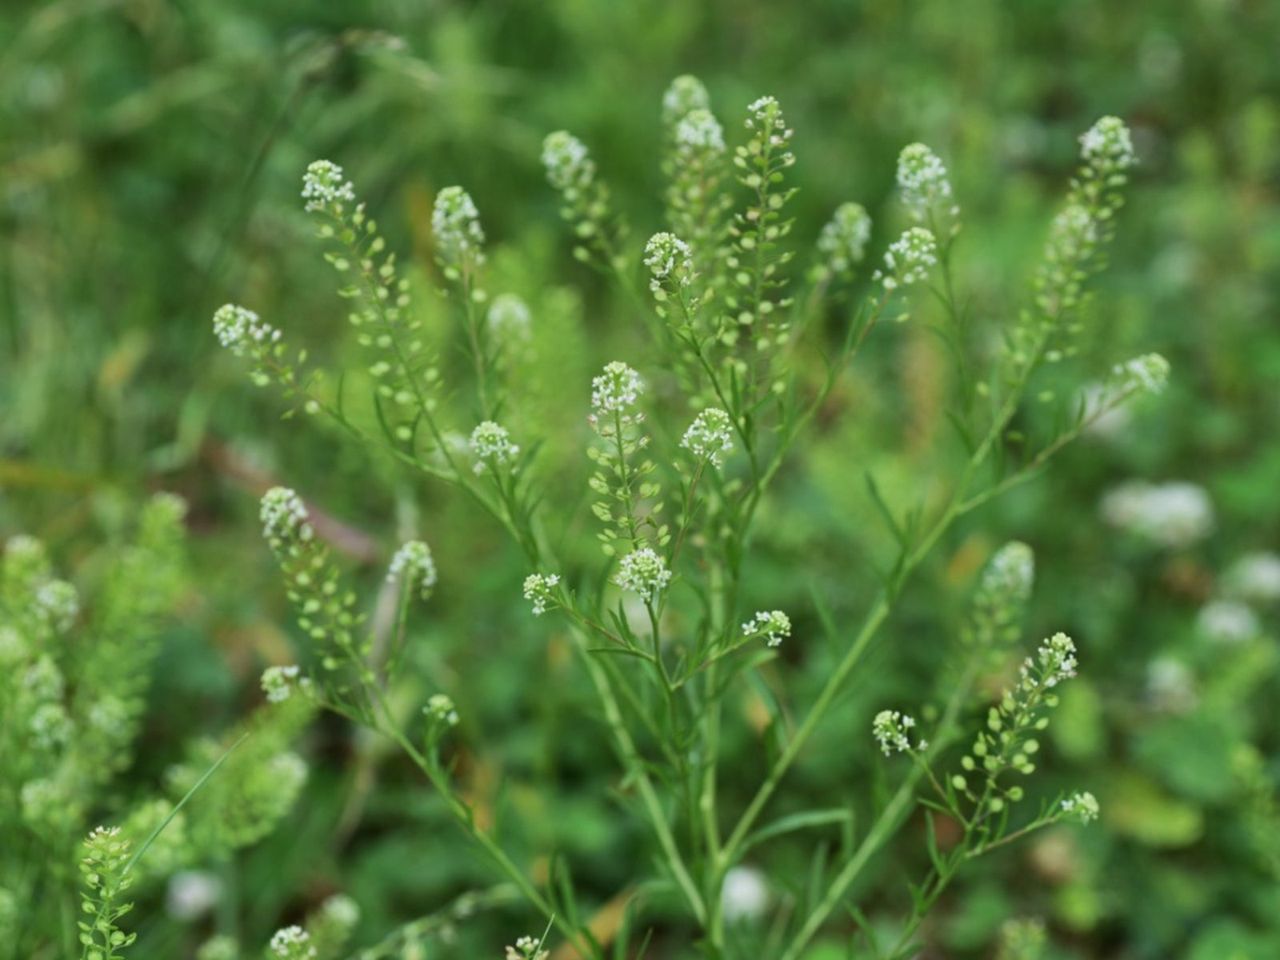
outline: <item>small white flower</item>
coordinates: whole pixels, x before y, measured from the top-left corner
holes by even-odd
[[[946,167],[938,156],[927,146],[921,143],[913,143],[904,148],[899,155],[896,177],[904,205],[915,220],[923,221],[935,204],[949,204],[952,196],[952,190]]]
[[[1175,714],[1185,714],[1195,707],[1197,698],[1192,673],[1184,663],[1171,657],[1157,657],[1148,664],[1146,679],[1146,694],[1154,708],[1163,712]]]
[[[1262,628],[1257,617],[1249,606],[1237,600],[1222,599],[1212,601],[1200,609],[1197,618],[1197,627],[1206,638],[1214,642],[1225,644],[1234,644],[1243,643],[1258,637]]]
[[[884,755],[889,756],[896,752],[906,752],[910,750],[910,731],[916,727],[915,718],[895,710],[882,710],[875,716],[872,726],[872,733]]]
[[[846,202],[839,206],[828,223],[822,228],[817,243],[818,250],[824,255],[828,269],[835,273],[846,273],[856,264],[863,260],[871,231],[871,220],[864,207],[858,203]]]
[[[556,573],[547,575],[535,573],[530,575],[524,580],[523,589],[524,599],[532,602],[532,611],[535,616],[540,616],[548,609],[549,605],[554,605],[557,601],[557,588],[560,582],[560,577]]]
[[[1093,794],[1087,791],[1079,791],[1062,801],[1061,808],[1065,816],[1077,819],[1082,823],[1088,823],[1097,819],[1100,814],[1100,806]]]
[[[301,197],[307,201],[305,207],[306,211],[318,211],[356,201],[352,182],[345,180],[343,168],[327,160],[318,160],[311,163],[304,174]]]
[[[644,263],[651,273],[650,288],[655,293],[659,293],[666,285],[684,287],[689,286],[694,276],[693,265],[690,248],[683,240],[668,232],[661,232],[652,236],[646,244],[644,255]]]
[[[1109,441],[1116,441],[1123,438],[1134,420],[1131,411],[1123,404],[1115,404],[1115,385],[1094,382],[1087,384],[1081,388],[1080,400],[1087,425],[1085,429],[1085,434]]]
[[[685,432],[681,440],[681,446],[690,451],[697,459],[705,459],[717,468],[722,465],[724,457],[733,450],[733,425],[729,414],[718,408],[707,408],[699,413]]]
[[[438,579],[436,566],[429,546],[424,541],[415,540],[404,543],[394,554],[388,569],[387,581],[394,582],[403,574],[408,583],[417,586],[422,599],[428,599]]]
[[[484,262],[483,246],[485,237],[479,222],[478,211],[470,195],[461,186],[447,186],[438,193],[433,207],[432,226],[440,258],[447,266],[460,269],[477,266]]]
[[[1162,392],[1167,385],[1170,372],[1170,365],[1164,357],[1157,353],[1149,353],[1131,359],[1115,366],[1112,374],[1121,381],[1122,389],[1155,394]]]
[[[1183,482],[1156,484],[1134,481],[1122,485],[1108,492],[1103,498],[1101,505],[1102,516],[1109,524],[1128,531],[1158,545],[1170,548],[1187,547],[1209,535],[1215,525],[1214,512],[1207,492],[1199,486]]]
[[[506,960],[545,960],[549,956],[549,952],[541,948],[541,941],[537,938],[530,936],[522,936],[516,940],[515,945],[506,947]]]
[[[268,491],[261,500],[260,515],[264,537],[275,550],[279,551],[292,544],[294,540],[305,542],[314,538],[314,530],[308,519],[308,513],[300,497],[291,488],[275,487]]]
[[[285,751],[270,759],[268,767],[276,792],[282,795],[295,796],[307,778],[309,769],[305,760],[296,753]]]
[[[762,915],[768,906],[769,894],[767,878],[761,871],[749,866],[735,866],[725,873],[721,894],[722,911],[726,921],[731,922],[754,919]]]
[[[43,619],[57,631],[67,631],[74,622],[80,610],[78,593],[73,585],[68,582],[60,580],[49,580],[36,587],[34,598],[36,607]]]
[[[476,461],[474,468],[474,473],[481,474],[488,468],[493,468],[511,461],[519,455],[519,446],[512,443],[506,429],[492,421],[483,421],[473,431],[469,440],[469,448]]]
[[[517,295],[510,293],[504,293],[494,297],[487,314],[487,323],[491,334],[497,340],[523,343],[529,340],[532,327],[532,314],[524,300]]]
[[[1137,161],[1129,129],[1119,117],[1105,116],[1097,121],[1090,129],[1080,136],[1081,157],[1103,173],[1120,172],[1133,166]]]
[[[427,705],[424,709],[424,713],[432,722],[450,727],[456,726],[459,721],[459,716],[453,701],[450,697],[444,694],[437,693],[429,697]]]
[[[1019,541],[1010,541],[998,550],[983,572],[980,588],[1011,599],[1025,600],[1030,594],[1034,579],[1035,568],[1034,553],[1028,545]]]
[[[937,245],[933,233],[922,227],[913,227],[905,231],[900,238],[891,245],[885,255],[883,268],[875,273],[873,279],[882,282],[886,291],[892,291],[900,285],[909,285],[927,278],[929,269],[937,264]]]
[[[1230,592],[1254,603],[1267,604],[1280,600],[1280,555],[1266,552],[1257,552],[1240,557],[1229,569],[1225,577],[1226,586]]]
[[[166,895],[166,910],[174,918],[183,921],[194,920],[209,912],[220,900],[222,889],[221,883],[217,876],[207,871],[193,870],[185,870],[174,874],[169,880]]]
[[[692,155],[700,153],[720,154],[725,150],[725,144],[722,126],[709,109],[699,108],[690,111],[677,123],[675,134],[676,144],[682,155]]]
[[[1045,687],[1052,688],[1062,681],[1076,676],[1077,664],[1075,643],[1064,633],[1058,632],[1041,644],[1037,651],[1035,663],[1029,658],[1023,666],[1023,676],[1026,677],[1033,666],[1038,666]]]
[[[327,922],[340,929],[349,931],[358,923],[360,916],[360,909],[356,902],[350,897],[344,894],[334,894],[325,900],[321,907],[321,914]]]
[[[311,960],[318,956],[316,949],[310,942],[310,935],[296,924],[279,930],[273,935],[270,941],[270,949],[274,957],[284,960]]]
[[[664,93],[662,101],[662,110],[664,122],[669,126],[678,122],[687,116],[691,111],[698,109],[707,110],[710,105],[709,96],[704,85],[697,77],[690,75],[682,75],[675,78]]]
[[[605,366],[602,374],[593,378],[592,383],[591,406],[595,417],[608,417],[616,413],[630,415],[645,387],[643,380],[634,369],[619,361],[614,361]]]
[[[280,703],[288,700],[296,690],[306,691],[310,685],[309,679],[301,676],[300,669],[297,665],[270,666],[264,670],[260,682],[269,703]]]
[[[745,638],[762,637],[768,647],[778,647],[784,639],[791,637],[791,623],[789,618],[782,610],[756,612],[753,619],[742,624],[742,632]]]
[[[268,346],[279,342],[282,336],[280,331],[260,319],[257,313],[239,305],[227,304],[216,310],[213,319],[214,332],[220,343],[237,356],[243,356],[255,347]]]
[[[667,568],[664,560],[651,548],[646,547],[631,551],[621,559],[614,581],[621,588],[635,593],[647,602],[652,603],[670,581],[672,574]]]
[[[577,138],[565,130],[550,133],[543,141],[542,159],[549,182],[556,189],[567,192],[584,190],[594,180],[595,166],[585,145]]]

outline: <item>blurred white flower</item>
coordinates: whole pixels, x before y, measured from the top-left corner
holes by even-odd
[[[1229,569],[1225,578],[1227,589],[1234,595],[1258,604],[1267,604],[1280,600],[1280,555],[1268,552],[1258,552],[1241,556]]]
[[[721,893],[721,900],[723,915],[727,921],[746,920],[759,917],[767,907],[769,896],[767,881],[763,873],[755,868],[744,866],[732,867],[726,874]]]
[[[1214,600],[1202,607],[1197,617],[1197,626],[1201,633],[1208,639],[1214,642],[1226,644],[1242,643],[1257,637],[1260,631],[1260,625],[1257,617],[1251,608],[1243,602],[1232,600]]]
[[[1193,676],[1187,666],[1180,661],[1169,657],[1157,657],[1148,665],[1146,680],[1146,694],[1153,708],[1161,712],[1184,715],[1195,707],[1197,700]]]
[[[220,880],[213,874],[206,871],[191,870],[177,872],[169,880],[166,893],[166,910],[176,920],[188,921],[196,919],[212,910],[221,897],[222,888]]]
[[[1106,522],[1164,547],[1173,548],[1187,547],[1212,533],[1215,521],[1212,504],[1206,491],[1197,485],[1184,482],[1153,484],[1134,480],[1115,488],[1105,495],[1101,504],[1101,513]]]

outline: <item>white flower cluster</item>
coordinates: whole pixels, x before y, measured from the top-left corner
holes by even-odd
[[[649,603],[653,602],[670,581],[672,574],[667,568],[664,560],[652,548],[644,547],[632,551],[621,559],[614,581],[621,588],[635,593],[643,600]]]
[[[633,409],[645,387],[644,383],[637,371],[620,361],[614,361],[607,364],[601,374],[592,379],[591,405],[594,417],[610,417],[615,414],[622,414],[628,421],[633,415]]]
[[[758,869],[748,866],[739,865],[732,868],[725,874],[721,892],[722,910],[726,921],[745,920],[757,917],[764,913],[769,901],[769,888],[766,876]]]
[[[282,336],[281,332],[269,324],[262,321],[256,312],[235,304],[226,304],[219,308],[213,316],[213,326],[215,334],[222,346],[228,348],[237,356],[242,356],[253,347],[278,343]]]
[[[546,612],[548,606],[557,603],[556,594],[560,579],[559,575],[555,574],[546,575],[535,573],[525,578],[523,585],[523,593],[524,599],[532,602],[532,611],[535,616],[539,616]]]
[[[910,731],[916,727],[915,718],[895,710],[882,710],[875,716],[872,726],[872,733],[884,755],[889,756],[896,752],[906,752],[911,749],[910,738]]]
[[[512,461],[519,453],[519,446],[511,442],[509,434],[505,428],[493,421],[482,421],[473,431],[469,440],[469,448],[476,461],[473,469],[476,474],[481,474],[488,468],[498,466]]]
[[[177,919],[185,921],[195,920],[207,913],[215,907],[221,898],[222,892],[222,884],[216,874],[201,870],[183,870],[173,875],[169,881],[166,893],[166,909],[169,914]]]
[[[675,137],[677,147],[682,155],[698,153],[721,154],[725,149],[725,144],[722,126],[711,111],[702,106],[691,110],[680,119],[676,126]]]
[[[744,637],[749,638],[762,637],[768,647],[778,647],[784,639],[791,637],[791,622],[787,614],[780,610],[757,612],[752,619],[742,624],[742,632]]]
[[[771,147],[786,147],[795,132],[787,127],[780,105],[774,96],[762,96],[748,106],[748,116],[745,122],[746,128],[764,137]],[[791,156],[787,153],[786,158],[789,162]]]
[[[358,904],[350,897],[344,894],[334,894],[324,901],[321,908],[321,915],[325,922],[342,930],[349,931],[358,923],[360,916],[360,910]]]
[[[1033,551],[1028,545],[1019,541],[1011,541],[999,549],[983,572],[980,590],[992,592],[1011,599],[1024,600],[1029,596],[1034,580],[1035,564]]]
[[[1169,656],[1153,658],[1146,668],[1146,695],[1152,706],[1158,711],[1171,714],[1184,714],[1195,708],[1197,700],[1194,678],[1190,669],[1181,661]]]
[[[269,763],[269,774],[275,785],[275,792],[281,796],[294,796],[306,780],[308,773],[307,762],[299,755],[290,751],[285,751],[273,757]]]
[[[1257,616],[1247,604],[1234,599],[1216,599],[1204,605],[1197,614],[1197,628],[1208,640],[1222,644],[1234,644],[1245,643],[1258,637],[1261,631],[1261,625]]]
[[[282,960],[312,960],[318,956],[317,950],[311,943],[310,935],[296,924],[279,930],[270,939],[270,950],[273,956]]]
[[[470,195],[461,186],[449,186],[440,190],[435,199],[432,216],[432,228],[441,260],[447,267],[460,268],[477,266],[484,262],[483,246],[485,237],[479,221],[478,211]]]
[[[295,491],[283,487],[274,487],[264,495],[261,502],[260,513],[264,537],[275,551],[282,550],[291,540],[310,541],[314,536],[314,530],[309,521],[305,504]]]
[[[507,946],[506,951],[506,960],[546,960],[550,953],[543,949],[541,940],[531,936],[523,936],[518,938],[514,946]]]
[[[260,681],[261,687],[269,703],[281,703],[290,699],[296,690],[306,694],[311,688],[311,679],[300,676],[300,667],[296,665],[284,665],[265,668]]]
[[[1242,556],[1229,568],[1225,576],[1226,586],[1230,592],[1254,603],[1267,604],[1280,600],[1280,555],[1267,552],[1257,552]]]
[[[883,269],[876,272],[873,279],[882,282],[886,291],[892,291],[900,285],[910,285],[927,277],[929,269],[937,264],[937,243],[931,231],[922,227],[913,227],[905,231],[899,239],[891,244],[885,255]]]
[[[687,243],[669,232],[661,232],[652,236],[646,244],[644,252],[644,263],[651,273],[650,290],[656,294],[661,293],[664,287],[686,287],[691,284],[694,274],[690,247]]]
[[[1122,390],[1131,390],[1154,394],[1162,392],[1167,385],[1170,372],[1169,362],[1159,353],[1147,353],[1116,365],[1113,369],[1113,376],[1120,381]]]
[[[862,261],[871,231],[871,219],[864,207],[858,203],[845,202],[836,209],[830,221],[824,225],[817,241],[817,248],[824,256],[828,269],[837,274],[847,273],[854,265]]]
[[[1105,493],[1101,503],[1101,513],[1105,521],[1116,527],[1133,533],[1155,544],[1169,548],[1184,548],[1200,540],[1213,531],[1215,523],[1213,507],[1206,491],[1197,485],[1184,482],[1153,484],[1134,480]]]
[[[1103,175],[1125,171],[1137,163],[1130,132],[1123,121],[1113,116],[1106,116],[1099,119],[1090,129],[1080,136],[1081,156],[1096,170]]]
[[[935,204],[948,203],[953,195],[946,167],[938,156],[927,146],[921,143],[913,143],[904,148],[899,155],[896,176],[903,203],[914,220],[924,221]]]
[[[1062,801],[1061,808],[1064,815],[1078,819],[1082,823],[1088,823],[1097,819],[1100,814],[1100,805],[1092,793],[1085,791],[1080,791]]]
[[[43,620],[58,631],[65,631],[70,628],[79,612],[80,606],[78,593],[71,583],[60,580],[49,580],[40,584],[36,589],[34,595],[36,609]]]
[[[526,342],[530,339],[532,324],[531,310],[520,296],[510,293],[503,293],[494,298],[487,313],[487,322],[491,335],[499,341]]]
[[[404,543],[394,554],[388,569],[387,581],[394,582],[403,574],[409,584],[417,586],[421,597],[425,600],[429,598],[438,578],[437,570],[430,547],[424,542],[417,539]]]
[[[677,123],[684,118],[692,111],[699,109],[709,109],[710,99],[706,88],[697,77],[690,75],[682,75],[674,78],[664,93],[662,100],[662,111],[664,123],[669,126]]]
[[[594,181],[595,167],[587,148],[579,139],[562,130],[551,133],[543,140],[542,161],[549,181],[554,188],[566,192],[583,190]]]
[[[454,703],[448,695],[437,693],[428,698],[428,702],[423,711],[431,722],[449,727],[455,727],[460,720]]]
[[[343,168],[327,160],[318,160],[309,164],[304,174],[301,196],[306,201],[305,210],[310,211],[318,211],[356,201],[352,183],[345,179]]]
[[[685,432],[681,440],[681,445],[699,459],[706,460],[718,469],[722,464],[724,457],[733,450],[733,425],[728,413],[718,408],[707,408],[699,413]]]
[[[1076,650],[1073,640],[1064,633],[1058,631],[1038,648],[1034,663],[1030,657],[1023,663],[1022,674],[1025,682],[1033,668],[1038,668],[1043,685],[1047,688],[1052,688],[1062,681],[1076,676],[1077,665]]]

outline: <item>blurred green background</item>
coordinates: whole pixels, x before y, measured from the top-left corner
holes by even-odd
[[[877,651],[788,784],[796,800],[861,795],[883,772],[860,746],[872,705],[913,701],[937,679],[940,651],[976,568],[999,541],[1016,536],[1036,548],[1040,574],[1028,636],[1066,629],[1082,646],[1083,676],[1064,699],[1041,786],[1078,785],[1099,794],[1104,819],[1090,832],[1058,831],[984,861],[943,902],[928,934],[934,956],[991,957],[998,924],[1009,915],[1045,917],[1057,957],[1280,957],[1280,690],[1276,598],[1234,586],[1240,557],[1280,549],[1280,5],[1271,0],[768,2],[615,3],[598,0],[255,2],[172,0],[9,1],[0,8],[0,529],[44,536],[68,569],[90,564],[99,535],[148,489],[177,490],[191,501],[196,581],[166,642],[152,716],[132,778],[155,779],[193,733],[226,725],[255,699],[262,665],[291,658],[288,608],[256,526],[256,495],[273,481],[291,485],[346,524],[342,545],[372,588],[398,535],[421,530],[436,548],[443,585],[413,637],[418,670],[454,695],[466,717],[459,770],[469,794],[526,856],[565,852],[586,901],[599,905],[632,882],[648,838],[617,800],[614,758],[592,723],[566,646],[516,603],[523,566],[492,526],[450,497],[311,422],[284,421],[271,391],[253,390],[210,333],[210,314],[227,299],[248,304],[325,360],[343,355],[351,339],[298,199],[301,170],[317,156],[342,163],[424,290],[435,281],[428,219],[436,189],[462,182],[482,210],[498,289],[519,292],[534,307],[536,348],[522,420],[551,426],[548,457],[582,489],[582,416],[591,369],[616,355],[643,362],[642,334],[603,281],[573,261],[537,156],[543,135],[564,126],[586,140],[639,238],[660,225],[660,93],[677,73],[700,75],[731,134],[756,95],[777,95],[795,131],[796,237],[813,237],[838,202],[858,199],[876,219],[876,250],[902,225],[893,201],[894,157],[905,142],[929,142],[950,165],[966,225],[957,252],[960,281],[978,313],[1012,316],[1073,162],[1076,135],[1105,112],[1127,119],[1141,157],[1082,362],[1096,372],[1133,353],[1160,350],[1174,365],[1168,394],[1070,448],[1044,477],[971,517],[906,596]],[[876,585],[868,563],[886,550],[860,477],[869,468],[900,504],[934,491],[946,443],[944,365],[933,342],[906,326],[873,343],[770,502],[752,574],[762,604],[787,608],[818,637],[812,592],[852,621]],[[290,827],[222,869],[221,916],[253,941],[339,888],[363,907],[362,942],[494,879],[417,779],[333,722],[308,741],[313,779]],[[1132,479],[1197,484],[1212,504],[1212,527],[1172,543],[1111,523],[1099,508],[1107,492]],[[915,823],[864,891],[869,912],[891,914],[925,859]],[[188,956],[215,921],[166,913],[159,890],[141,928],[147,956]],[[469,923],[435,955],[493,955],[529,918],[503,910]],[[741,804],[758,776],[749,700],[727,746],[726,803]],[[807,849],[779,844],[761,863],[779,896],[804,881]],[[799,692],[820,682],[830,652],[816,644],[787,650]],[[814,956],[842,956],[835,939],[816,946]]]

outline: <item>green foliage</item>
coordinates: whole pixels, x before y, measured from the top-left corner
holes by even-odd
[[[913,714],[945,788],[973,741],[1033,639],[1064,630],[1080,644],[1083,675],[1064,684],[1028,776],[1001,774],[1011,833],[1081,785],[1097,793],[1102,817],[1086,832],[1058,823],[962,864],[910,938],[930,953],[966,959],[1032,949],[1006,917],[1035,918],[1045,957],[1270,956],[1277,952],[1276,598],[1265,573],[1279,538],[1275,316],[1278,15],[1272,4],[835,3],[638,6],[565,0],[419,5],[373,0],[323,8],[67,1],[5,5],[0,30],[0,538],[30,532],[45,544],[43,614],[15,578],[0,621],[0,957],[75,956],[81,840],[96,823],[117,824],[136,849],[189,785],[247,728],[290,731],[233,769],[244,742],[163,831],[132,870],[129,956],[259,957],[275,929],[309,920],[336,889],[362,907],[349,950],[359,956],[491,955],[543,925],[457,814],[493,838],[554,909],[616,957],[681,953],[697,928],[579,648],[579,630],[614,688],[636,752],[704,904],[700,811],[703,683],[721,687],[715,803],[726,827],[746,810],[872,614],[881,618],[749,831],[721,897],[762,910],[726,915],[724,956],[779,956],[829,893],[834,898],[805,955],[861,957],[897,942],[936,863],[960,845],[960,822],[914,801],[944,802],[912,759],[880,760],[867,727],[885,707]],[[642,539],[670,575],[658,593],[660,659],[677,701],[670,710],[643,603],[613,583],[630,542],[602,561],[592,503],[605,500],[620,532],[626,507],[589,490],[589,379],[620,357],[645,380],[634,462],[654,465],[631,489]],[[769,298],[790,339],[760,352],[727,303],[753,294],[728,267],[730,232],[757,203],[732,162],[747,141],[741,107],[775,93],[795,134],[778,223],[791,222]],[[297,485],[349,609],[359,663],[298,627],[252,520],[252,499],[276,483]],[[191,504],[191,577],[175,597],[163,581],[185,565],[157,561],[117,592],[118,626],[97,632],[109,582],[125,576],[137,504],[155,489],[181,490]],[[1063,199],[1110,210],[1108,173],[1065,184],[1077,135],[1103,112],[1126,118],[1138,160],[1124,206],[1094,236],[1075,231]],[[298,176],[316,155],[344,165],[378,224],[356,258],[297,197]],[[380,321],[353,324],[368,298],[334,299],[332,290],[384,265],[391,250],[397,326],[440,432],[395,395],[401,370]],[[946,530],[911,564],[1038,337],[1047,327],[1045,357]],[[981,603],[981,562],[1011,538],[1035,546],[1038,589],[1014,608]],[[910,226],[933,234],[925,276],[899,288],[874,325],[864,304],[883,295],[884,252]],[[454,181],[472,198],[484,262],[463,269],[431,221]],[[261,312],[225,314],[227,330],[256,331],[236,358],[208,337],[207,315],[228,297]],[[640,249],[655,230],[687,245],[690,259],[658,282]],[[429,539],[439,582],[380,561]],[[272,787],[272,763],[307,758],[299,804]],[[172,868],[196,872],[212,900],[190,914]],[[198,802],[243,781],[244,820]],[[437,793],[410,752],[363,729],[371,712],[381,733],[401,733],[446,790]],[[563,188],[543,185],[539,143],[554,138]],[[176,615],[132,631],[130,609],[153,602]],[[973,677],[953,724],[940,722],[968,669]],[[791,443],[783,415],[817,401]],[[867,329],[852,364],[839,360],[846,335]],[[354,716],[316,718],[318,700]],[[1158,404],[1137,398],[1167,379]]]

